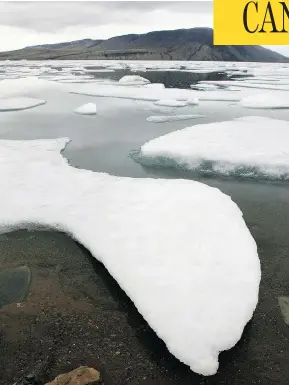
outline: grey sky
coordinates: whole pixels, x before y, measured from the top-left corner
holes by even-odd
[[[99,39],[104,39],[115,36],[131,33],[143,33],[155,30],[160,30],[184,28],[191,28],[201,26],[213,27],[213,6],[211,1],[130,1],[66,2],[57,1],[25,2],[0,2],[0,51],[11,50],[33,45],[68,41],[86,38]],[[277,47],[270,48],[289,54],[289,46]]]
[[[191,28],[197,26],[212,26],[212,3],[207,1],[173,2],[151,1],[147,2],[141,1],[124,2],[120,1],[78,2],[44,2],[0,2],[0,36],[7,36],[7,39],[0,39],[0,51],[20,48],[30,45],[76,40],[84,38],[103,39],[119,35],[131,33],[143,33],[155,30],[185,28]]]
[[[192,23],[197,20],[196,14],[203,14],[207,15],[211,14],[212,6],[210,2],[199,1],[185,2],[147,2],[141,1],[137,2],[100,1],[96,2],[12,2],[0,4],[0,24],[3,25],[17,27],[25,29],[33,29],[39,32],[47,32],[51,33],[59,31],[66,27],[77,26],[82,26],[99,27],[107,25],[127,25],[127,23],[138,24],[149,24],[149,17],[154,14],[161,13],[169,13],[171,17],[174,15],[183,17],[188,13],[192,16],[193,13]],[[181,26],[181,18],[177,21]],[[159,23],[165,23],[160,18]],[[207,21],[210,25],[210,16]]]

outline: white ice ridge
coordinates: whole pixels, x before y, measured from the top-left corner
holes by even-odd
[[[147,118],[147,121],[157,123],[163,123],[167,122],[178,121],[194,119],[203,118],[204,116],[205,115],[200,115],[194,114],[196,115],[191,115],[187,114],[189,115],[168,115],[160,116],[162,115],[156,116],[151,116]]]
[[[136,160],[144,164],[173,167],[181,167],[188,170],[196,170],[202,173],[211,173],[225,175],[237,174],[246,177],[257,177],[273,179],[289,179],[289,122],[262,117],[241,117],[233,120],[206,124],[200,124],[170,133],[152,140],[143,145]]]
[[[46,102],[47,101],[38,99],[26,97],[13,97],[9,98],[0,98],[0,112],[15,111],[23,110],[28,109],[42,105],[46,103]]]
[[[97,109],[95,104],[93,103],[87,103],[75,109],[74,112],[78,114],[85,115],[95,115],[97,113]]]
[[[144,86],[134,87],[133,86],[127,87],[121,87],[118,85],[104,85],[98,84],[97,86],[90,84],[74,86],[71,92],[77,94],[89,96],[109,97],[149,101],[168,100],[177,100],[182,101],[193,100],[197,98],[201,101],[239,101],[242,97],[239,93],[219,90],[215,91],[201,91],[173,88],[159,88],[161,87],[149,88]],[[242,96],[249,94],[243,91]]]
[[[255,242],[250,233],[236,204],[227,196],[217,189],[195,181],[180,180],[125,178],[73,168],[59,153],[70,140],[62,138],[53,140],[15,141],[0,140],[0,177],[2,182],[0,192],[0,233],[17,228],[25,228],[31,223],[44,225],[66,232],[86,247],[94,257],[101,261],[131,299],[139,311],[174,355],[196,372],[205,375],[214,375],[218,368],[218,352],[232,348],[240,338],[244,327],[251,318],[257,303],[260,278],[260,265]]]

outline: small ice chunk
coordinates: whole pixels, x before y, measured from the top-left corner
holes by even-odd
[[[147,79],[140,76],[134,75],[126,75],[119,80],[119,84],[128,85],[144,85],[149,83],[151,82]]]
[[[46,103],[46,102],[47,101],[38,99],[27,97],[15,97],[11,98],[0,98],[0,112],[15,111],[23,110],[28,109],[42,105]]]
[[[272,92],[270,93],[260,93],[253,95],[245,97],[240,100],[239,104],[243,107],[253,109],[285,109],[289,108],[289,92]]]
[[[83,115],[95,115],[97,113],[97,109],[95,104],[93,103],[88,103],[81,106],[74,110],[75,113]]]
[[[190,105],[199,105],[199,99],[196,97],[192,98],[191,98],[187,100],[187,104]]]
[[[163,99],[156,101],[154,104],[158,106],[173,107],[184,107],[188,105],[187,101],[182,101],[170,99]]]
[[[165,116],[151,116],[147,118],[147,121],[156,123],[160,123],[176,121],[186,120],[202,118],[205,116],[203,115],[167,115]]]

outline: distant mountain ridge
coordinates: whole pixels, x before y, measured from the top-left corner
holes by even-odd
[[[55,49],[67,47],[75,47],[78,45],[87,45],[87,47],[89,47],[93,45],[98,44],[104,40],[83,39],[81,40],[72,41],[68,42],[65,42],[50,44],[39,45],[26,47],[26,49],[29,48],[38,48]]]
[[[268,49],[258,46],[213,46],[213,30],[210,28],[193,28],[165,31],[156,31],[143,34],[132,34],[114,37],[106,40],[100,40],[86,39],[60,43],[56,44],[48,44],[25,48],[18,50],[0,53],[0,60],[19,60],[23,59],[32,60],[105,60],[109,59],[128,60],[181,60],[204,61],[236,61],[259,62],[289,62],[289,58]]]

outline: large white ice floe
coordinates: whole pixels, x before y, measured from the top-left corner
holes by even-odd
[[[257,303],[260,278],[260,266],[256,245],[243,219],[241,211],[230,198],[217,189],[195,181],[179,180],[125,178],[73,168],[59,153],[69,140],[64,138],[53,140],[15,141],[0,140],[0,178],[2,182],[0,192],[0,233],[17,228],[26,228],[30,223],[48,226],[66,232],[86,247],[96,259],[102,262],[135,304],[139,311],[175,356],[188,365],[193,371],[206,375],[215,374],[218,368],[218,355],[220,351],[231,348],[240,339],[245,325],[251,318]]]
[[[157,123],[162,123],[167,122],[178,121],[194,119],[203,118],[204,116],[205,115],[200,115],[194,114],[196,115],[192,115],[186,114],[188,115],[168,115],[160,116],[162,115],[156,116],[151,116],[147,118],[147,121]]]
[[[269,93],[259,93],[254,95],[248,96],[243,98],[239,103],[242,107],[254,109],[284,109],[289,108],[289,96],[288,92],[282,92],[276,91]]]
[[[125,85],[142,85],[149,84],[150,82],[149,80],[140,76],[134,75],[127,75],[123,77],[119,80],[119,82],[120,84]]]
[[[97,108],[95,104],[93,103],[87,103],[75,109],[74,112],[78,114],[85,115],[95,115],[97,112]]]
[[[145,165],[183,168],[187,170],[194,170],[207,174],[236,175],[244,177],[253,177],[271,179],[289,179],[289,150],[288,146],[289,136],[289,121],[278,120],[261,117],[243,117],[228,121],[197,125],[173,132],[145,143],[140,149],[140,153],[135,156],[135,160]]]
[[[8,98],[0,98],[0,112],[15,111],[23,110],[28,109],[42,105],[46,103],[46,101],[44,100],[37,99],[26,97],[12,97]]]

